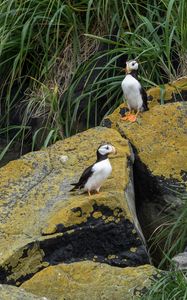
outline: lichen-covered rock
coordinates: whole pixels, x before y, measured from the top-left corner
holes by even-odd
[[[159,224],[163,222],[162,217],[168,213],[172,213],[172,208],[175,209],[182,204],[181,200],[173,191],[183,191],[186,189],[187,171],[187,109],[187,102],[177,102],[163,105],[154,105],[149,111],[145,112],[139,117],[137,122],[131,123],[120,120],[120,112],[121,108],[118,108],[112,115],[107,117],[107,122],[111,121],[111,126],[117,129],[123,137],[128,139],[132,145],[135,153],[134,176],[137,205],[137,209],[141,223],[144,227],[144,233],[149,235]]]
[[[74,299],[83,300],[92,300],[109,299],[124,300],[137,299],[141,294],[142,290],[149,286],[150,282],[150,277],[156,273],[154,267],[147,265],[136,267],[121,268],[109,266],[109,265],[86,261],[84,262],[78,262],[70,264],[60,264],[57,266],[52,266],[45,269],[36,274],[29,280],[22,284],[22,287],[28,291],[33,292],[38,295],[41,296],[45,295],[51,299],[56,300],[76,300]]]
[[[170,83],[164,85],[158,86],[151,88],[147,91],[149,103],[149,106],[152,107],[159,104],[165,104],[174,102],[187,101],[187,77],[182,77],[177,80]]]
[[[162,105],[170,103],[181,102],[187,101],[187,77],[182,77],[177,80],[167,84],[159,86],[154,87],[147,90],[149,108],[152,109],[155,105],[159,105],[162,104]],[[124,115],[128,110],[127,104],[122,103],[112,114],[108,116],[104,119],[103,124],[106,127],[116,129],[117,122],[118,122],[120,117]]]
[[[44,297],[42,297],[38,296],[26,291],[22,288],[14,287],[16,286],[4,285],[0,284],[0,300],[51,300],[51,299]]]
[[[0,208],[0,282],[5,283],[19,284],[27,279],[40,270],[50,265],[66,262],[71,262],[89,259],[123,267],[140,265],[148,262],[148,257],[141,238],[141,231],[137,223],[134,201],[134,193],[131,172],[131,151],[127,141],[123,139],[117,131],[110,129],[98,127],[59,142],[47,149],[25,155],[21,159],[11,162],[0,170],[0,183],[1,197]],[[70,193],[71,183],[76,181],[84,169],[95,161],[95,153],[100,143],[106,141],[110,142],[116,147],[118,154],[110,157],[113,168],[112,174],[102,187],[100,195],[95,194],[90,197],[86,194]]]

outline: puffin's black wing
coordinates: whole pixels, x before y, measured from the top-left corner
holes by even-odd
[[[77,183],[73,183],[70,185],[74,185],[73,189],[69,191],[73,191],[74,190],[83,188],[85,184],[89,178],[93,173],[93,165],[89,166],[89,167],[85,169],[80,178],[78,182]]]
[[[141,85],[140,91],[142,98],[143,102],[143,106],[144,110],[145,111],[149,110],[147,102],[148,101],[147,98],[147,94],[143,87]]]

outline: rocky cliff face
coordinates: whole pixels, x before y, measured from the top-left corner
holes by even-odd
[[[186,133],[187,123],[187,96],[186,92],[187,86],[187,78],[182,79],[164,87],[164,105],[160,105],[160,88],[156,87],[148,91],[149,97],[152,100],[149,103],[150,110],[142,114],[136,123],[132,124],[119,120],[124,111],[123,104],[111,115],[106,118],[104,124],[109,127],[115,128],[124,138],[128,139],[132,146],[135,154],[134,175],[136,202],[137,213],[145,236],[149,238],[156,228],[163,223],[163,219],[168,215],[172,215],[178,209],[182,207],[183,203],[177,192],[182,193],[186,190],[187,180],[187,137]],[[182,100],[177,103],[176,100]]]
[[[97,300],[100,299],[136,299],[142,294],[141,287],[146,288],[150,283],[150,278],[154,272],[154,267],[147,265],[136,267],[118,268],[120,267],[112,267],[106,264],[96,263],[89,261],[82,262],[78,262],[70,264],[60,264],[56,266],[52,266],[45,269],[38,273],[22,285],[23,288],[30,292],[36,293],[38,295],[42,295],[47,294],[49,298],[53,300],[76,299],[82,300],[89,299]]]
[[[180,191],[186,189],[186,173],[187,168],[186,155],[186,125],[187,105],[183,102],[169,103],[177,99],[170,85],[170,92],[164,93],[166,105],[160,105],[160,95],[156,89],[149,91],[151,102],[149,111],[142,114],[137,123],[131,124],[120,120],[120,116],[124,110],[124,104],[105,120],[105,125],[113,128],[96,127],[60,142],[44,150],[27,154],[20,159],[12,162],[0,169],[0,235],[1,239],[0,248],[0,283],[0,299],[5,300],[30,299],[61,300],[66,299],[71,300],[78,299],[82,300],[115,299],[124,300],[137,299],[150,283],[150,277],[156,274],[154,267],[149,264],[149,259],[142,230],[147,238],[161,222],[160,216],[170,214],[183,204],[173,191],[173,186]],[[95,151],[102,142],[111,142],[117,150],[117,155],[113,155],[110,159],[114,171],[101,188],[101,193],[90,196],[78,192],[70,193],[71,183],[76,182],[84,169],[95,161]],[[179,87],[181,93],[184,97],[186,93]],[[142,226],[141,230],[137,217],[137,213]],[[6,283],[19,286],[7,286]],[[180,82],[184,87],[184,82]]]
[[[79,269],[90,273],[89,277],[95,276],[94,269],[98,270],[96,275],[104,277],[104,286],[99,288],[104,291],[107,284],[108,277],[113,271],[127,277],[132,270],[124,267],[136,267],[150,262],[136,215],[134,199],[134,193],[132,171],[133,156],[128,142],[115,130],[99,127],[87,131],[55,144],[47,149],[25,155],[21,159],[11,162],[0,170],[1,182],[1,217],[0,230],[1,234],[0,257],[0,283],[5,283],[21,285],[31,291],[32,281],[27,280],[32,277],[35,283],[34,273],[41,274],[44,286],[52,280],[59,268],[65,273],[67,268],[67,274],[62,276],[69,277],[68,272],[73,273],[75,277],[78,276],[78,287],[82,281]],[[78,192],[70,193],[71,183],[76,182],[83,170],[95,161],[95,152],[100,144],[107,141],[113,144],[117,150],[117,154],[110,158],[113,169],[112,175],[104,184],[101,189],[101,193],[90,196]],[[153,267],[146,266],[141,269],[132,269],[134,285],[143,288],[145,279],[153,272]],[[68,289],[62,297],[60,288],[60,296],[54,295],[51,299],[65,299]],[[41,293],[39,288],[36,294],[48,297],[47,293]],[[111,277],[111,286],[115,285],[117,279]],[[59,282],[64,288],[68,283]],[[86,259],[93,262],[83,263]],[[124,268],[120,269],[115,270],[116,266]],[[126,294],[126,287],[121,290]],[[71,297],[66,299],[74,299],[73,293]],[[52,274],[50,279],[46,274]],[[54,294],[50,291],[49,296]],[[102,268],[106,269],[106,274]],[[143,272],[141,276],[137,275]]]
[[[4,285],[0,284],[0,299],[3,300],[53,300],[46,297],[41,296],[43,297],[38,296],[26,291],[22,288],[19,288],[15,286],[8,285]]]

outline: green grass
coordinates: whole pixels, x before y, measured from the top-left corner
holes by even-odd
[[[162,272],[159,277],[153,280],[151,286],[146,293],[142,298],[142,300],[183,300],[187,299],[187,271],[177,270],[172,258],[176,255],[184,251],[184,250],[187,245],[187,193],[178,193],[175,189],[175,194],[182,200],[181,209],[177,209],[175,213],[171,216],[167,218],[160,227],[156,230],[151,238],[152,244],[152,248],[156,248],[155,251],[161,250],[163,254],[163,257],[159,264],[158,268],[163,270],[167,268],[167,271]]]
[[[153,279],[151,288],[150,289],[141,299],[142,300],[186,300],[187,298],[187,272],[185,272],[173,270],[166,273],[163,272],[159,277],[158,279]]]
[[[169,262],[169,268],[170,266],[170,262],[172,258],[177,254],[184,251],[184,249],[187,245],[187,193],[177,192],[177,186],[175,190],[169,191],[174,193],[178,197],[178,201],[180,201],[180,206],[169,210],[172,211],[172,215],[169,215],[162,220],[162,224],[155,230],[150,239],[151,246],[151,250],[155,248],[155,252],[159,251],[162,252],[162,259],[157,267],[162,268],[166,268]]]
[[[171,80],[184,74],[187,48],[187,23],[185,13],[187,6],[186,0],[137,1],[91,0],[75,1],[71,0],[3,0],[0,5],[0,62],[1,114],[0,125],[3,131],[3,138],[7,140],[7,145],[11,146],[14,141],[19,141],[22,146],[27,137],[32,138],[32,148],[44,146],[71,135],[83,129],[100,124],[104,115],[110,113],[122,102],[121,81],[124,75],[117,62],[120,58],[124,61],[124,56],[133,57],[138,57],[141,62],[140,69],[142,83],[146,88],[157,84],[162,85],[164,81]],[[179,62],[178,70],[172,65],[173,57],[177,58]],[[32,129],[34,121],[38,123],[33,133]],[[18,134],[17,126],[22,126]],[[104,50],[100,45],[105,45]],[[82,125],[82,119],[86,119]],[[17,119],[13,118],[16,113]],[[15,130],[11,129],[15,126]]]

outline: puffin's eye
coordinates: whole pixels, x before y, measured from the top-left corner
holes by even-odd
[[[109,146],[106,146],[106,150],[109,150]]]
[[[132,66],[136,65],[134,64],[136,63],[132,63]]]

